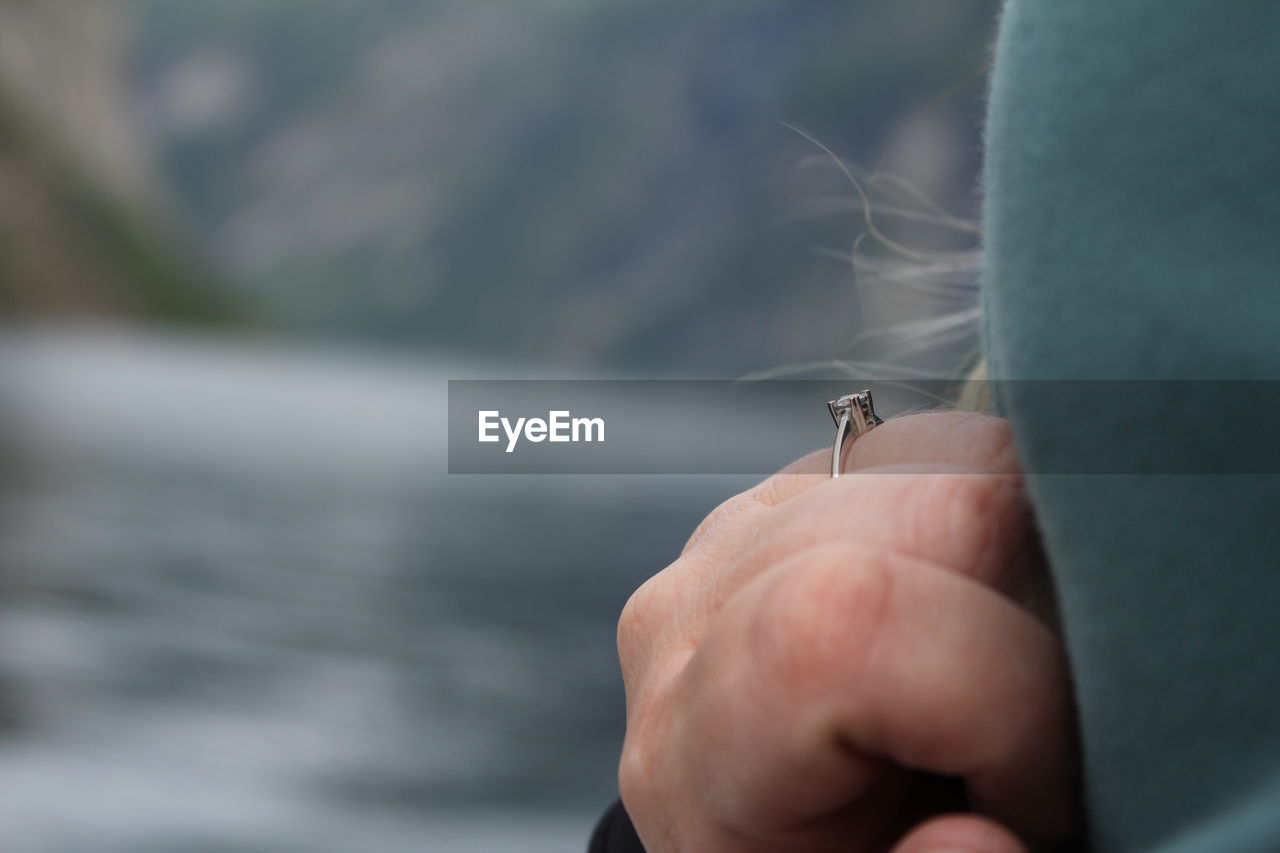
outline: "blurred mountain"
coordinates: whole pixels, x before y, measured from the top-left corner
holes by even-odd
[[[831,354],[847,341],[859,319],[847,265],[813,255],[815,243],[847,250],[858,229],[858,214],[774,229],[796,192],[851,198],[851,190],[836,171],[797,173],[796,166],[818,149],[778,122],[802,125],[839,153],[870,165],[887,150],[913,152],[908,174],[934,199],[968,208],[977,155],[978,83],[931,107],[929,103],[982,66],[996,0],[861,2],[733,0],[623,2],[415,0],[218,0],[131,0],[137,37],[131,80],[151,146],[203,250],[239,289],[236,295],[298,333],[354,336],[466,348],[492,355],[572,362],[616,362],[741,369]]]
[[[16,317],[119,314],[178,320],[226,319],[219,294],[199,282],[198,267],[163,225],[162,197],[135,116],[125,74],[126,18],[122,2],[65,0],[0,0],[0,314]]]

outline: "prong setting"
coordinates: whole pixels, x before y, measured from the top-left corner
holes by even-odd
[[[837,426],[832,453],[832,478],[840,477],[842,450],[846,439],[854,439],[884,422],[875,412],[871,393],[867,388],[858,392],[842,396],[827,402],[829,411]]]

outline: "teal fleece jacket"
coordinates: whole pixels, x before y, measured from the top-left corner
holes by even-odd
[[[1008,0],[997,43],[987,126],[984,217],[987,348],[991,376],[1002,379],[1280,380],[1280,4],[1266,0]],[[1088,383],[1064,383],[1060,400],[1047,406],[1032,382],[998,385],[1001,408],[1012,421],[1058,589],[1079,708],[1092,850],[1227,853],[1280,850],[1280,476],[1212,473],[1248,470],[1259,444],[1227,439],[1230,430],[1170,384],[1091,408]],[[1204,459],[1206,474],[1080,474],[1101,445],[1116,456]],[[1267,433],[1280,442],[1280,413],[1260,404],[1231,414],[1278,425]]]

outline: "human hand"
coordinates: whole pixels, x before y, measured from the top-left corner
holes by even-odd
[[[1034,536],[1006,424],[998,419],[956,412],[895,419],[859,438],[846,449],[845,477],[829,479],[827,452],[815,453],[719,507],[698,527],[678,560],[644,584],[630,599],[619,622],[619,651],[627,693],[627,733],[619,773],[624,803],[649,853],[739,853],[805,851],[1012,853],[1060,844],[1079,830],[1074,722],[1066,665],[1057,637],[1023,605]],[[938,775],[961,780],[971,814],[938,815]]]

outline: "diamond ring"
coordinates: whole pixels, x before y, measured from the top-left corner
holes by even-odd
[[[884,421],[875,413],[870,390],[865,390],[842,396],[827,403],[828,408],[837,426],[832,452],[831,475],[834,479],[841,475],[842,448],[846,440],[855,439]]]

